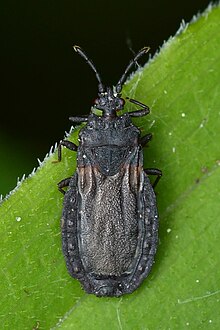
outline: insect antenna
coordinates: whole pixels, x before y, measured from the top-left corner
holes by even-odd
[[[124,82],[128,73],[131,68],[139,58],[140,58],[146,53],[149,51],[150,47],[145,47],[141,49],[130,62],[124,72],[122,76],[118,82],[116,86],[116,92],[119,93],[120,93]]]
[[[100,93],[103,93],[105,89],[103,84],[101,80],[101,77],[96,68],[91,59],[89,58],[88,57],[82,48],[76,45],[74,45],[73,48],[79,55],[85,59],[85,60],[89,65],[95,73],[96,75],[96,77],[99,83],[98,88],[98,89]]]

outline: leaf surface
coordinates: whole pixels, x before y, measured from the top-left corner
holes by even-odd
[[[1,327],[5,329],[104,329],[160,329],[206,329],[210,326],[215,329],[220,329],[219,299],[220,295],[219,221],[220,179],[220,86],[219,82],[220,70],[220,6],[209,9],[195,21],[185,27],[165,44],[158,55],[132,77],[125,87],[123,93],[151,106],[151,114],[145,118],[136,119],[135,123],[141,128],[143,135],[152,131],[154,138],[144,152],[145,158],[145,167],[154,167],[162,169],[163,177],[156,188],[160,218],[160,242],[154,266],[150,275],[135,293],[118,298],[99,298],[84,293],[80,287],[79,282],[68,275],[62,254],[59,220],[61,215],[63,197],[57,190],[56,183],[72,174],[75,170],[76,154],[68,150],[63,150],[63,161],[59,163],[51,163],[58,156],[53,154],[46,158],[41,167],[30,177],[23,182],[0,207],[1,263]],[[78,128],[71,135],[71,140],[77,143]],[[134,111],[134,105],[128,105],[127,110]]]

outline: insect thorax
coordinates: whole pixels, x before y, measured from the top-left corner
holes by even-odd
[[[119,172],[122,167],[128,162],[131,162],[130,156],[131,157],[136,154],[136,150],[138,147],[138,140],[140,132],[137,127],[133,125],[128,114],[119,117],[115,117],[111,119],[104,117],[99,117],[93,114],[89,116],[87,124],[81,131],[79,135],[80,141],[80,145],[78,151],[78,167],[92,166],[98,168],[99,172],[106,176],[112,176]]]
[[[138,139],[140,132],[138,128],[132,124],[131,120],[128,114],[123,115],[112,118],[104,117],[91,114],[88,119],[86,126],[82,129],[79,135],[79,138],[81,145],[86,147],[88,146],[92,147],[99,146],[119,146],[117,147],[126,146],[134,146],[138,145]]]

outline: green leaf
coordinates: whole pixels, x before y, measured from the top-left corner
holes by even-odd
[[[9,136],[5,136],[4,132],[0,131],[0,148],[1,152],[0,173],[0,194],[4,195],[16,186],[17,181],[16,177],[22,177],[24,173],[28,173],[32,168],[33,165],[31,165],[29,159],[31,159],[30,148],[28,150],[27,146],[23,147],[25,145],[23,141],[16,138],[16,142]],[[15,147],[19,144],[19,148]]]
[[[57,190],[56,183],[72,174],[75,170],[76,154],[64,149],[62,163],[51,163],[58,155],[49,155],[38,170],[21,184],[0,206],[1,229],[1,254],[0,258],[1,270],[1,329],[57,329],[125,329],[206,329],[210,326],[215,329],[220,329],[219,301],[220,297],[220,260],[219,256],[220,242],[219,238],[220,162],[219,144],[220,138],[220,6],[207,9],[204,14],[190,24],[182,27],[180,31],[164,45],[158,55],[132,77],[125,87],[123,93],[149,105],[151,109],[151,115],[135,121],[144,133],[150,132],[154,133],[154,138],[145,152],[145,166],[163,169],[163,176],[156,190],[160,217],[160,243],[154,267],[150,275],[135,293],[118,298],[99,298],[84,293],[81,289],[79,283],[68,275],[62,254],[59,221],[61,214],[63,197]],[[78,129],[71,134],[71,140],[77,142]],[[129,110],[134,108],[129,104]]]

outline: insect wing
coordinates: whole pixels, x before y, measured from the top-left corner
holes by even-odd
[[[107,176],[100,171],[98,167],[90,164],[86,158],[84,166],[78,167],[78,173],[72,178],[69,191],[65,195],[64,209],[62,218],[63,224],[63,251],[66,259],[67,267],[71,275],[79,279],[87,293],[94,293],[98,296],[120,296],[121,294],[133,292],[148,274],[152,266],[156,249],[158,237],[158,221],[155,196],[153,189],[148,178],[142,170],[142,151],[137,146],[129,155],[121,168],[115,175]]]

